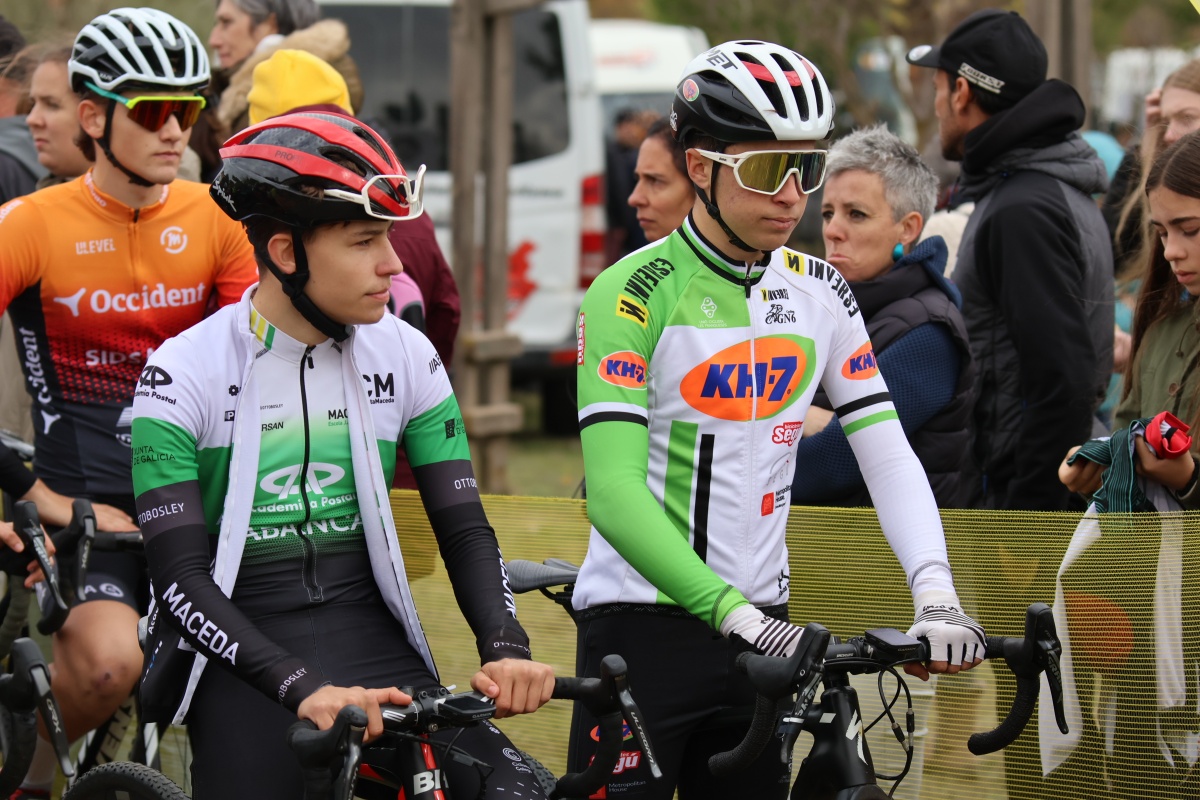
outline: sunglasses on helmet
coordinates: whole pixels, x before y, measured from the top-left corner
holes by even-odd
[[[201,111],[206,105],[206,99],[200,95],[184,96],[140,96],[129,98],[102,89],[90,82],[84,82],[88,89],[103,97],[119,102],[127,108],[130,118],[142,127],[152,132],[157,132],[165,125],[171,116],[175,116],[182,130],[187,130],[197,122]]]
[[[800,192],[807,195],[819,189],[823,183],[825,175],[827,150],[763,150],[731,155],[696,148],[697,153],[717,163],[731,167],[738,184],[744,189],[766,195],[776,195],[782,188],[794,172],[798,176]]]
[[[361,205],[369,216],[378,219],[396,221],[415,219],[423,214],[423,181],[427,166],[421,165],[414,179],[402,174],[376,175],[365,182],[361,190],[357,192],[339,189],[324,189],[325,195]],[[386,193],[385,189],[376,185],[382,183],[386,184],[400,200],[399,205]],[[403,210],[403,214],[396,212]]]

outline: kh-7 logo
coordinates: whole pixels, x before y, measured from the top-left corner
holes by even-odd
[[[792,335],[781,335],[748,340],[720,351],[690,370],[680,384],[681,395],[689,405],[708,416],[733,421],[745,421],[775,416],[797,399],[811,382],[816,362],[813,340]]]

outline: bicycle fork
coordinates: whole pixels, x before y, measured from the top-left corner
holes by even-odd
[[[847,675],[826,673],[820,703],[809,708],[803,720],[790,720],[815,737],[812,749],[801,765],[790,796],[792,800],[887,800],[888,794],[877,785],[873,763],[865,736],[856,691],[850,686]]]
[[[85,734],[79,753],[76,774],[82,774],[92,767],[117,760],[118,752],[132,722],[135,712],[136,698],[132,694],[114,713],[104,725]],[[158,725],[147,724],[141,726],[132,744],[130,756],[131,761],[148,765],[157,769],[160,764]]]

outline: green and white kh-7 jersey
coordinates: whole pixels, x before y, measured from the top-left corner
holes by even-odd
[[[907,442],[874,356],[861,314],[847,283],[829,263],[783,248],[756,265],[732,264],[698,234],[690,218],[667,238],[636,251],[601,274],[587,292],[578,321],[578,395],[592,533],[573,601],[578,610],[610,603],[678,604],[716,627],[732,609],[748,602],[763,608],[788,601],[789,573],[785,533],[792,481],[818,466],[794,463],[805,415],[819,383],[825,387],[871,488],[886,535],[908,575],[924,561],[947,559],[940,521],[926,477]],[[923,570],[917,580],[941,587],[953,590],[947,572]]]

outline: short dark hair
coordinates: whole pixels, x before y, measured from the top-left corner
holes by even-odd
[[[269,270],[271,260],[268,248],[269,241],[277,234],[291,232],[298,230],[278,220],[261,215],[254,215],[243,221],[243,226],[253,250],[260,274]],[[299,229],[303,243],[309,243],[320,229],[334,226],[347,226],[356,220],[337,221],[325,222]]]
[[[685,149],[675,138],[667,118],[659,118],[650,127],[647,132],[646,139],[658,138],[671,156],[673,164],[679,173],[686,178],[688,174],[687,170]]]
[[[967,87],[974,102],[985,115],[992,116],[1012,107],[1014,103],[1002,98],[998,95],[980,90],[968,81]],[[958,76],[948,71],[938,69],[946,75],[951,90],[955,86]]]

